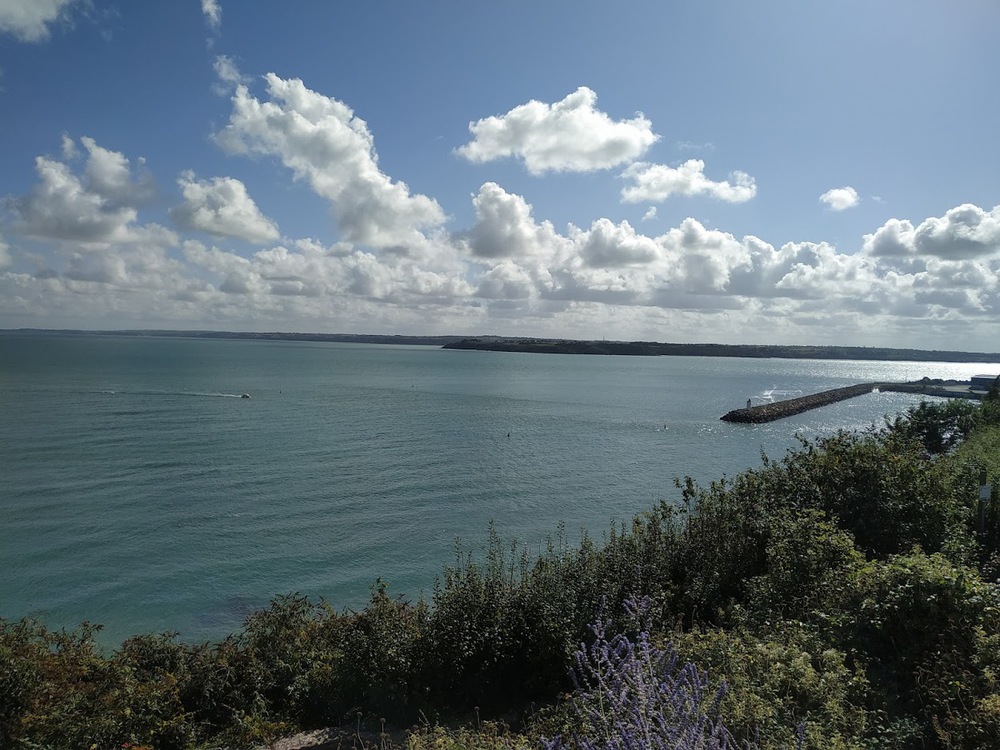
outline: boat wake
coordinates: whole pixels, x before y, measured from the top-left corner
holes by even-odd
[[[126,390],[122,391],[110,390],[101,390],[96,392],[105,395],[157,396],[175,396],[198,397],[231,398],[249,398],[249,394],[240,393],[187,391],[138,391]]]

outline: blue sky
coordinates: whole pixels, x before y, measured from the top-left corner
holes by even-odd
[[[381,2],[214,0],[0,0],[0,327],[157,328],[447,334],[498,334],[679,341],[852,344],[995,351],[1000,337],[1000,44],[1000,5],[990,0],[811,3],[777,2]]]

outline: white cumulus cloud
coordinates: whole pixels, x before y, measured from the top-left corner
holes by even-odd
[[[297,304],[288,300],[301,299],[318,314],[332,301],[354,298],[387,303],[418,305],[437,300],[440,304],[448,304],[472,294],[474,288],[460,276],[429,269],[406,259],[393,258],[383,259],[366,251],[323,247],[309,242],[298,242],[293,249],[281,246],[256,252],[249,258],[191,241],[184,244],[184,255],[189,262],[213,274],[218,291],[232,298],[242,298],[241,305],[284,307]]]
[[[11,258],[9,250],[9,246],[0,236],[0,271],[10,266],[11,262]]]
[[[207,25],[214,30],[218,30],[221,26],[222,10],[218,0],[201,0],[202,11],[205,17]]]
[[[420,230],[440,226],[446,217],[435,200],[420,194],[411,194],[405,182],[394,181],[380,170],[372,136],[365,121],[356,116],[346,104],[309,89],[298,79],[283,79],[271,73],[265,76],[270,100],[263,102],[250,95],[247,86],[239,85],[233,98],[233,108],[228,125],[216,135],[217,142],[228,152],[276,156],[298,179],[305,179],[316,193],[330,201],[333,213],[346,240],[378,248],[395,247],[407,248],[424,244],[427,239]]]
[[[612,168],[639,158],[660,137],[652,132],[650,121],[639,112],[633,119],[616,121],[596,108],[597,94],[587,87],[581,87],[560,101],[550,104],[534,100],[518,106],[501,116],[492,116],[469,124],[473,139],[456,150],[459,155],[475,163],[483,163],[510,156],[521,158],[529,172],[536,175],[549,171],[590,171]]]
[[[964,204],[947,211],[943,217],[929,217],[915,227],[909,220],[891,219],[873,233],[864,236],[863,249],[865,253],[877,257],[910,256],[928,256],[956,260],[984,257],[1000,253],[1000,205],[988,211],[972,204]]]
[[[605,218],[595,220],[587,230],[570,225],[565,234],[557,232],[550,222],[535,220],[528,202],[492,183],[484,184],[475,199],[476,223],[464,237],[469,253],[489,267],[480,288],[486,296],[520,300],[530,296],[536,299],[566,302],[597,302],[620,305],[674,306],[683,308],[733,306],[721,297],[736,270],[749,265],[748,252],[742,243],[730,235],[707,229],[694,219],[686,219],[681,225],[656,238],[641,234],[626,221],[617,224]],[[532,296],[524,292],[525,278],[534,282]]]
[[[827,205],[831,210],[838,211],[842,211],[857,206],[860,201],[859,195],[853,187],[849,186],[831,189],[821,195],[819,200]]]
[[[170,215],[181,227],[204,231],[217,236],[227,236],[242,239],[252,243],[263,243],[277,240],[280,235],[276,223],[262,214],[241,181],[230,177],[216,177],[209,180],[197,180],[191,171],[183,172],[178,181],[185,202],[171,210]]]
[[[472,255],[481,258],[538,258],[551,256],[565,240],[560,237],[551,223],[546,221],[537,224],[532,216],[532,207],[521,196],[509,193],[495,183],[490,182],[483,185],[473,200],[477,219],[473,227],[465,236]]]
[[[636,163],[629,166],[622,175],[625,179],[632,180],[634,184],[621,189],[622,200],[627,203],[650,202],[660,202],[674,195],[692,196],[704,195],[730,203],[741,203],[751,200],[756,194],[757,188],[755,180],[745,172],[737,171],[731,173],[729,181],[715,182],[704,176],[705,161],[698,159],[691,159],[676,167],[658,164]]]
[[[627,222],[615,223],[603,217],[584,229],[570,225],[565,233],[558,232],[549,222],[536,220],[527,201],[488,182],[475,198],[476,224],[463,236],[468,253],[483,267],[475,293],[500,314],[569,316],[567,310],[585,306],[597,316],[599,310],[643,309],[648,320],[652,310],[697,312],[704,326],[722,325],[733,314],[745,325],[766,325],[782,331],[798,330],[801,335],[831,326],[846,327],[869,340],[881,340],[879,330],[925,320],[928,330],[947,331],[950,320],[985,320],[1000,313],[1000,246],[975,259],[932,258],[922,261],[843,251],[825,242],[784,243],[779,249],[754,236],[739,238],[722,231],[709,229],[691,217],[657,237],[641,234]],[[933,223],[922,236],[926,238],[942,235],[941,226],[969,225],[975,213],[966,208]],[[979,231],[988,222],[980,216]]]
[[[12,199],[10,203],[16,218],[16,228],[23,234],[36,237],[87,242],[123,242],[135,240],[138,229],[132,225],[137,219],[137,206],[152,194],[151,178],[141,170],[135,177],[129,160],[120,153],[103,148],[90,138],[84,136],[81,140],[88,154],[82,175],[76,174],[68,163],[40,156],[35,161],[39,181],[28,195]],[[64,138],[63,153],[75,153],[75,146]]]
[[[488,299],[515,300],[523,300],[531,298],[535,291],[535,283],[528,272],[511,260],[503,260],[481,276],[479,285],[475,292],[476,296]]]
[[[1,0],[0,5],[0,32],[9,33],[22,41],[37,42],[48,38],[50,25],[65,17],[74,4],[79,4],[81,0]]]
[[[217,93],[228,95],[232,93],[236,86],[241,84],[246,85],[250,84],[250,79],[241,73],[236,62],[232,57],[225,55],[218,55],[213,62],[213,67],[219,82],[214,88]]]
[[[109,150],[98,145],[92,138],[82,136],[81,141],[88,154],[85,170],[85,175],[89,188],[101,196],[111,205],[136,205],[150,198],[153,192],[152,178],[145,170],[145,159],[140,157],[136,160],[138,168],[136,176],[133,180],[133,169],[129,161],[122,153]]]
[[[588,266],[602,268],[617,268],[636,265],[646,265],[656,260],[663,254],[661,246],[653,239],[638,233],[626,222],[617,225],[605,218],[595,220],[588,232],[581,233],[578,237],[580,241],[578,252]]]

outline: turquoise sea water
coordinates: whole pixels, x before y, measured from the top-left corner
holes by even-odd
[[[296,591],[326,598],[338,607],[361,607],[377,576],[410,599],[431,591],[435,576],[453,559],[456,537],[472,550],[481,549],[491,519],[502,536],[538,549],[562,522],[572,543],[584,528],[599,538],[609,524],[679,495],[672,480],[686,474],[704,482],[759,465],[761,451],[777,458],[796,443],[795,435],[861,429],[920,400],[903,394],[872,394],[767,425],[731,425],[718,416],[752,398],[756,402],[868,381],[952,377],[1000,371],[999,365],[674,357],[644,358],[445,351],[436,348],[262,341],[0,334],[0,617],[35,615],[56,628],[87,620],[102,623],[108,644],[141,632],[173,630],[192,641],[219,638],[238,628],[245,615],[277,594]]]

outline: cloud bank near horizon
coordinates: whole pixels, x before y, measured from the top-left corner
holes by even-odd
[[[372,130],[346,103],[271,72],[264,76],[265,96],[257,97],[230,59],[216,65],[220,81],[233,87],[228,118],[213,136],[222,153],[235,159],[269,159],[275,166],[275,178],[301,182],[326,203],[341,236],[334,244],[281,234],[278,221],[263,214],[245,183],[231,176],[198,177],[191,169],[153,179],[153,167],[140,156],[122,154],[86,135],[64,137],[60,156],[37,156],[32,190],[7,200],[0,247],[0,314],[15,326],[24,321],[93,321],[93,327],[181,327],[447,333],[486,332],[629,338],[883,343],[911,330],[938,347],[972,323],[995,335],[1000,311],[1000,207],[957,206],[923,219],[890,218],[846,249],[822,241],[775,244],[754,235],[736,236],[689,216],[661,233],[644,235],[628,222],[597,216],[588,226],[557,226],[536,214],[528,198],[487,180],[470,199],[475,218],[467,228],[453,228],[444,207],[381,169]],[[477,165],[513,156],[532,175],[621,169],[623,202],[661,203],[677,196],[700,196],[735,204],[751,201],[758,191],[753,177],[735,170],[726,182],[708,179],[701,158],[672,167],[639,160],[659,138],[643,115],[619,121],[597,108],[597,93],[583,86],[554,104],[532,101],[470,125],[473,139],[453,152]],[[840,188],[820,199],[837,211],[851,206],[853,188]],[[157,200],[171,202],[163,224],[150,218]],[[178,192],[162,192],[155,185],[172,185]]]

